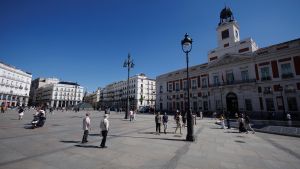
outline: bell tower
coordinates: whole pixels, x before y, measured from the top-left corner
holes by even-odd
[[[230,8],[225,6],[225,8],[221,11],[220,16],[220,21],[217,28],[218,47],[221,48],[225,48],[230,47],[236,42],[240,41],[239,31],[239,27],[237,23],[234,19],[233,14]]]

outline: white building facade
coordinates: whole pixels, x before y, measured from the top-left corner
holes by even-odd
[[[36,89],[36,95],[34,99],[35,101],[35,105],[38,106],[42,106],[46,105],[49,107],[59,108],[66,107],[73,107],[82,102],[83,96],[84,95],[83,91],[83,87],[76,83],[70,82],[65,82],[61,81],[57,82],[56,83],[52,81],[51,83],[43,85],[40,87]]]
[[[137,109],[141,107],[146,106],[153,108],[155,107],[156,93],[156,84],[155,80],[151,79],[150,79],[143,74],[139,74],[132,77],[130,77],[129,82],[129,94],[128,92],[130,107],[132,109]],[[126,110],[127,102],[127,81],[120,81],[108,85],[104,88],[102,90],[101,98],[100,103],[101,101],[101,107],[108,107],[118,109]]]
[[[281,119],[285,117],[286,112],[290,112],[294,118],[300,118],[300,39],[293,40],[263,48],[259,48],[250,37],[240,41],[239,27],[232,14],[230,8],[224,8],[220,15],[220,22],[217,28],[218,47],[208,52],[208,63],[194,66],[189,68],[190,76],[190,103],[192,111],[197,112],[201,111],[208,112],[227,112],[231,117],[237,112],[247,112],[251,115],[260,118],[274,118]],[[187,99],[186,90],[186,69],[181,69],[161,75],[156,77],[157,87],[157,92],[156,109],[160,110],[173,111],[180,110],[185,112]]]
[[[7,107],[14,107],[19,105],[23,106],[27,106],[29,98],[29,94],[32,76],[31,74],[21,70],[9,65],[0,62],[0,105]]]

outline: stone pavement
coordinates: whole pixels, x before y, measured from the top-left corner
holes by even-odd
[[[99,136],[99,124],[104,112],[91,111],[92,130],[88,139],[90,143],[84,144],[80,144],[83,132],[81,128],[84,112],[75,113],[73,112],[56,112],[52,115],[48,115],[46,125],[42,128],[34,129],[30,129],[28,124],[32,119],[32,112],[25,112],[25,116],[22,121],[17,120],[17,112],[11,111],[4,114],[0,114],[0,169],[41,169],[151,169],[249,169],[297,169],[300,165],[300,138],[261,133],[253,134],[240,134],[235,129],[225,130],[221,129],[211,119],[198,120],[198,123],[194,130],[196,139],[193,143],[184,141],[186,134],[186,129],[184,129],[183,135],[173,133],[175,129],[175,125],[174,120],[170,116],[169,131],[167,134],[154,135],[155,125],[153,115],[137,115],[137,121],[131,122],[123,119],[124,115],[112,112],[110,118],[111,126],[107,142],[108,149],[102,149],[98,148],[101,140]]]

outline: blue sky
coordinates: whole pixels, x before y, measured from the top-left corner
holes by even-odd
[[[234,16],[240,26],[240,39],[252,37],[261,48],[274,44],[295,39],[300,37],[300,0],[261,0],[241,1],[209,0],[203,1],[193,0],[83,0],[0,0],[0,60],[21,69],[33,73],[33,78],[42,77],[57,77],[63,80],[77,82],[91,91],[115,81],[124,80],[127,76],[127,70],[122,67],[129,51],[136,64],[130,75],[144,73],[151,78],[178,69],[185,67],[185,58],[180,46],[180,42],[186,32],[190,34],[194,41],[190,59],[191,66],[207,62],[207,52],[217,46],[216,28],[219,21],[219,15],[225,4],[231,8]]]

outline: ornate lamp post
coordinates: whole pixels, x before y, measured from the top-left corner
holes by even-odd
[[[129,104],[129,83],[130,69],[134,67],[133,58],[132,60],[130,54],[128,54],[128,56],[127,60],[124,61],[124,63],[123,67],[127,67],[128,68],[128,72],[127,85],[127,107],[125,115],[125,119],[128,119],[129,109],[130,105]]]
[[[193,141],[195,140],[193,132],[193,123],[192,116],[190,108],[190,93],[189,89],[190,85],[189,74],[189,60],[188,55],[192,48],[192,40],[187,33],[186,33],[183,40],[181,42],[183,52],[186,54],[186,58],[187,68],[186,67],[187,75],[187,104],[186,108],[187,118],[187,132],[186,141]]]

